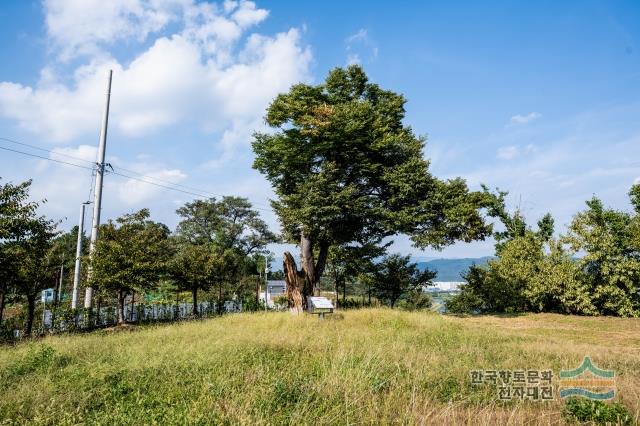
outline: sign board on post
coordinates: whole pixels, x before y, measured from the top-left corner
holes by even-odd
[[[334,307],[331,301],[325,297],[308,297],[308,307],[309,313],[315,314],[319,315],[319,319],[323,319],[325,314],[333,313]]]

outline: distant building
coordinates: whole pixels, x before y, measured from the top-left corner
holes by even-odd
[[[263,292],[260,293],[260,300],[265,301],[268,307],[275,307],[274,299],[283,294],[286,294],[286,282],[283,280],[267,280],[266,292]],[[265,293],[267,294],[265,299]]]
[[[426,288],[426,291],[430,292],[447,291],[458,291],[461,285],[466,284],[466,282],[441,281],[440,281],[438,282],[433,282],[433,285]]]

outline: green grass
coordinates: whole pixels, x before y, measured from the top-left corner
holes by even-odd
[[[473,369],[515,369],[532,368],[560,370],[576,367],[587,354],[599,367],[616,370],[618,399],[638,422],[640,410],[640,321],[632,319],[586,318],[544,314],[509,317],[492,316],[464,318],[376,309],[342,312],[322,322],[311,316],[294,317],[287,313],[262,313],[230,315],[217,319],[120,331],[104,331],[81,335],[58,336],[10,347],[0,347],[0,423],[46,424],[330,424],[430,423],[439,424],[555,424],[569,422],[563,401],[506,403],[497,401],[495,387],[470,385],[469,371]]]

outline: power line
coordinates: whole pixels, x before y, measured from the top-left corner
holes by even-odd
[[[157,178],[144,175],[137,172],[125,169],[120,167],[115,168],[119,170],[124,170],[138,175],[142,177],[137,177],[114,171],[107,172],[108,173],[159,187],[202,198],[208,198],[212,195],[217,196],[224,197],[224,195],[216,194],[206,191],[174,183]],[[89,167],[52,158],[0,146],[0,149],[53,162],[76,167],[88,170],[94,171],[95,167]],[[191,189],[194,191],[189,191],[147,180],[142,178],[152,179],[167,183],[175,186],[179,186],[187,189]],[[26,144],[18,143],[20,144],[44,151],[55,153],[55,151],[52,151]],[[268,211],[272,211],[270,209],[253,204],[253,207],[259,210]],[[67,156],[72,158],[81,159],[71,156]],[[6,138],[0,138],[2,140],[6,140]]]
[[[91,164],[95,164],[95,162],[78,157],[62,153],[52,150],[47,149],[33,145],[17,141],[13,139],[2,137],[0,137],[0,140],[11,143],[24,146],[41,151],[46,152],[53,154],[80,161],[86,162]]]
[[[179,189],[177,188],[159,184],[155,182],[149,181],[139,178],[125,174],[114,171],[107,172],[116,175],[122,177],[145,183],[166,189],[175,191],[203,198],[208,198],[208,196],[203,194],[193,192]],[[272,210],[264,208],[253,205],[253,208],[260,210],[267,211]]]
[[[93,168],[68,162],[47,157],[35,154],[3,147],[0,146],[0,149],[29,156],[55,162],[58,163],[77,167],[89,170],[93,170]]]
[[[121,167],[117,165],[110,164],[112,168],[120,170],[128,173],[132,173],[148,180],[155,181],[185,189],[186,191],[180,191],[193,195],[194,191],[200,193],[197,195],[204,198],[211,197],[225,197],[225,195],[212,192],[198,188],[177,183],[167,180],[148,175],[132,170]],[[4,137],[0,137],[0,140],[28,147],[41,151],[50,153],[54,155],[58,155],[95,165],[96,163],[88,160],[70,155],[57,152],[57,151],[48,149],[18,141],[14,139]],[[37,158],[48,159],[55,161],[57,161],[47,157],[37,156]],[[262,206],[264,210],[270,210],[268,207]],[[162,187],[164,185],[156,185]],[[27,155],[31,154],[25,153]]]

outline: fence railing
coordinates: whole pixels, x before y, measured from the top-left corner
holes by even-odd
[[[95,329],[108,327],[116,325],[118,319],[117,306],[101,306],[90,311],[84,309],[76,310],[60,307],[55,308],[47,307],[40,309],[34,320],[32,336],[61,333],[88,331]],[[205,301],[198,304],[197,315],[194,314],[193,303],[149,304],[139,303],[134,305],[126,304],[124,308],[124,317],[127,323],[139,324],[143,323],[168,322],[199,318],[205,318],[222,314],[242,311],[242,303],[235,301],[227,301],[220,303],[213,301]],[[23,328],[6,322],[0,331],[0,341],[21,340],[24,336]]]

